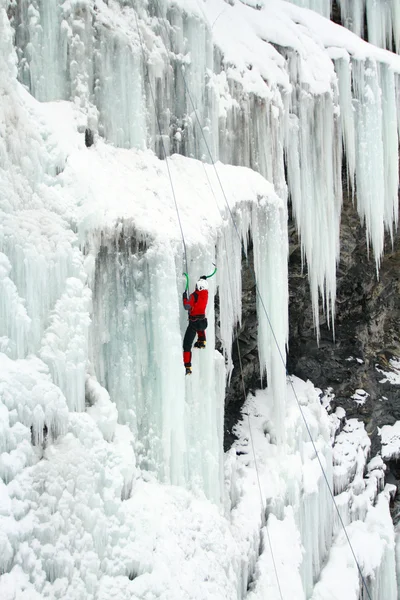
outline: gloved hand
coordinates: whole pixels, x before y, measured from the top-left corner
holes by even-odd
[[[207,276],[204,275],[199,278],[202,279],[207,280]]]
[[[182,296],[183,300],[188,300],[188,297],[186,289],[185,291],[184,291]]]

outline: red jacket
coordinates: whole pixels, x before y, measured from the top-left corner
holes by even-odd
[[[204,315],[206,310],[208,299],[208,290],[196,290],[190,295],[189,299],[183,298],[183,302],[185,309],[189,311],[189,318]]]

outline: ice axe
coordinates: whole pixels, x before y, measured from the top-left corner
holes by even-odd
[[[186,283],[185,292],[187,292],[189,288],[189,277],[187,273],[185,272],[184,271],[183,275],[186,279]],[[206,279],[210,278],[216,274],[217,268],[215,263],[212,263],[214,267],[214,269],[212,273],[210,275],[204,276]]]

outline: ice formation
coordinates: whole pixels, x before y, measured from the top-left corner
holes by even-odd
[[[379,268],[384,232],[397,226],[400,57],[370,45],[314,13],[284,2],[132,2],[78,0],[68,2],[0,0],[0,471],[0,597],[14,600],[26,592],[30,599],[138,597],[241,599],[280,598],[278,581],[284,582],[285,594],[323,599],[334,589],[335,571],[343,568],[355,600],[361,593],[356,567],[341,552],[346,541],[338,527],[327,484],[337,491],[339,508],[363,565],[375,600],[395,598],[394,540],[380,465],[371,466],[367,480],[362,476],[369,450],[362,426],[350,422],[339,436],[332,458],[331,438],[340,417],[330,424],[314,386],[297,382],[299,407],[287,385],[284,360],[287,337],[287,199],[291,201],[309,274],[316,329],[320,320],[319,300],[333,325],[339,245],[343,150],[350,185],[357,193],[357,206]],[[231,350],[234,328],[241,318],[241,261],[251,238],[254,250],[261,369],[268,379],[268,392],[246,405],[256,432],[256,464],[249,450],[252,430],[239,425],[240,443],[226,458],[222,455],[224,386],[232,370]],[[218,332],[224,354],[215,351],[214,301],[209,305],[208,352],[194,355],[194,374],[189,382],[183,378],[181,346],[186,321],[180,306],[186,260],[192,282],[217,262],[217,276],[209,281],[212,300],[218,291],[220,309]],[[279,564],[278,580],[274,577],[267,541],[272,537]],[[83,135],[88,127],[94,134],[95,145],[86,149]],[[328,3],[315,1],[310,8],[328,16]],[[376,551],[369,561],[370,528]],[[175,201],[186,241],[185,256]]]
[[[369,42],[380,47],[395,51],[400,53],[400,6],[397,0],[336,0],[340,10],[340,16],[342,24],[356,34],[361,37],[367,36]],[[287,0],[297,5],[313,10],[328,18],[329,18],[334,4],[334,0]]]

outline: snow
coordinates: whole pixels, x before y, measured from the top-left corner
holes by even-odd
[[[376,370],[384,375],[384,378],[379,383],[384,383],[388,382],[394,385],[400,384],[400,361],[394,359],[390,359],[388,367],[389,366],[390,370],[388,371],[381,369],[376,366]]]
[[[356,389],[355,393],[350,397],[357,403],[355,404],[361,405],[365,404],[365,403],[370,395],[364,390],[362,389]]]
[[[396,421],[393,425],[385,425],[378,429],[381,437],[382,447],[382,457],[387,460],[391,460],[396,459],[400,456],[400,421]]]

